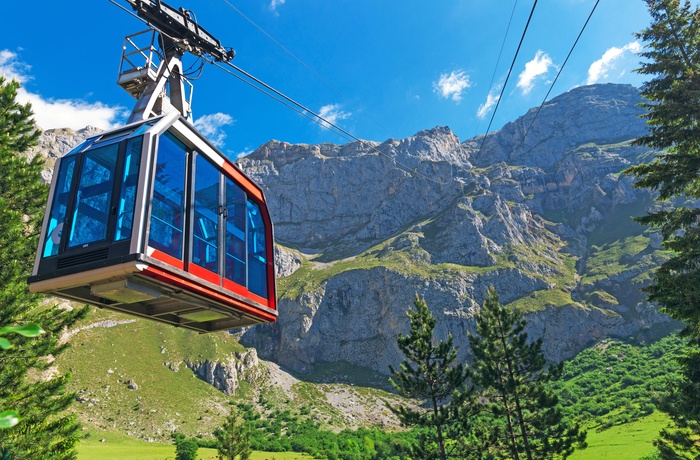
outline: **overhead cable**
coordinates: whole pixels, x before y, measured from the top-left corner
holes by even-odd
[[[257,29],[275,44],[299,63],[315,76],[328,87],[337,95],[345,99],[349,99],[341,91],[329,82],[309,65],[296,55],[279,41],[235,6],[228,0],[223,0],[226,4]],[[395,137],[388,128],[387,128],[365,111],[364,116],[371,120],[375,124],[381,128],[391,137]]]
[[[533,16],[538,0],[535,0],[532,7],[531,11],[524,29],[514,56],[510,67],[507,74],[506,79],[504,83],[502,88],[491,118],[479,148],[477,155],[480,153],[488,134],[503,95],[509,79],[513,69],[526,34],[531,20]]]
[[[443,185],[445,184],[440,182],[405,165],[396,159],[379,150],[368,142],[358,137],[305,106],[246,71],[235,65],[229,62],[220,63],[209,61],[211,63],[254,88],[265,94],[289,108],[311,120],[328,130],[350,141],[355,141],[361,144],[373,152],[388,158],[403,170],[411,175],[415,174],[433,182]],[[237,75],[223,67],[224,65],[241,74]]]
[[[223,63],[241,75],[237,75],[227,69],[220,63],[203,56],[204,61],[208,62],[223,70],[276,101],[293,110],[331,132],[349,141],[356,141],[373,152],[386,157],[405,172],[411,175],[421,176],[427,180],[434,182],[440,185],[445,185],[446,182],[440,182],[405,165],[396,159],[385,153],[379,150],[368,142],[361,139],[298,102],[256,77],[230,62]],[[175,39],[154,25],[125,8],[114,0],[108,0],[112,3],[146,24],[151,28],[172,39]]]
[[[529,126],[523,135],[519,145],[513,150],[516,151],[523,146],[527,135],[533,126],[541,110],[545,104],[553,88],[570,57],[589,22],[598,5],[600,0],[597,0],[577,37],[563,63],[559,69],[542,102],[531,121]]]
[[[517,4],[517,0],[515,0],[514,4],[504,36],[501,46],[491,79],[487,93],[487,98],[491,91],[493,85],[500,61],[506,40],[508,36],[509,31]],[[479,123],[477,123],[476,132],[475,130],[474,138],[478,133]]]

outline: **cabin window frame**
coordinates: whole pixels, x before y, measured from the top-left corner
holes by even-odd
[[[164,254],[167,260],[175,266],[182,269],[188,254],[187,243],[187,226],[189,177],[189,160],[191,156],[191,152],[187,145],[171,132],[167,131],[158,136],[157,146],[154,151],[153,166],[153,175],[149,185],[148,228],[145,240],[146,245]],[[159,181],[159,161],[164,160],[161,156],[165,152],[182,153],[182,165],[182,169],[162,170],[168,172],[182,172],[182,182],[177,182],[177,186],[183,186],[181,191],[172,188],[157,190],[158,184],[166,184]],[[169,151],[163,150],[166,143],[162,141],[165,136],[175,149]],[[171,166],[177,163],[173,157],[166,159]],[[154,216],[156,208],[160,211],[161,216]],[[178,245],[174,245],[178,231],[179,235]],[[163,195],[162,199],[156,196],[156,193]],[[176,200],[180,199],[179,208]]]
[[[184,244],[181,258],[172,257],[151,243],[154,195],[155,191],[158,159],[161,148],[161,140],[154,150],[153,166],[154,170],[150,186],[149,225],[145,239],[146,246],[156,250],[153,257],[191,274],[205,281],[247,297],[259,298],[260,302],[267,304],[270,298],[269,275],[268,266],[270,262],[266,245],[268,237],[268,223],[262,215],[263,204],[253,197],[237,179],[205,151],[195,148],[186,136],[175,129],[171,128],[158,135],[159,140],[162,136],[167,135],[177,140],[184,147],[185,193],[183,221]],[[198,175],[203,167],[219,175],[216,183],[218,204],[215,211],[213,207],[207,211],[213,217],[216,213],[216,266],[202,264],[194,252],[200,250],[196,234],[201,230],[198,215]],[[230,182],[242,193],[242,208],[244,216],[244,228],[239,230],[244,236],[242,259],[244,276],[227,277],[229,270],[226,264],[229,257],[227,236],[229,208],[227,187]],[[258,276],[263,276],[255,288],[251,284],[251,269],[255,264],[251,263],[250,244],[251,230],[250,205],[255,207],[259,215],[258,227],[264,239],[263,260],[258,257]],[[215,181],[209,180],[208,187],[212,187]]]

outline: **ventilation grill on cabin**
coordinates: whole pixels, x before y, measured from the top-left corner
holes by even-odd
[[[87,253],[64,257],[60,258],[58,262],[57,267],[59,269],[65,268],[106,259],[108,256],[109,248],[104,248],[99,250]]]

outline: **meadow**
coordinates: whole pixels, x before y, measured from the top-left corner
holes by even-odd
[[[113,460],[118,459],[141,460],[175,460],[175,445],[155,442],[151,443],[139,440],[123,438],[118,440],[101,442],[95,439],[82,440],[78,448],[78,460]],[[250,460],[309,460],[314,457],[303,454],[288,452],[267,452],[253,451]],[[198,452],[198,460],[217,460],[217,453],[216,449],[200,448]]]

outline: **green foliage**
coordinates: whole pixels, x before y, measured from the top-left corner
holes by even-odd
[[[541,349],[542,339],[529,343],[524,329],[526,324],[520,313],[511,307],[500,305],[495,289],[491,287],[481,310],[476,316],[477,336],[469,334],[469,339],[474,358],[472,380],[480,388],[479,401],[492,415],[494,421],[489,434],[490,451],[498,458],[516,458],[525,457],[529,460],[558,457],[565,458],[573,452],[575,445],[585,446],[586,433],[580,430],[578,424],[570,423],[564,419],[556,394],[551,389],[551,383],[560,377],[562,369],[558,366],[545,370],[546,362]]]
[[[661,453],[657,450],[650,453],[648,453],[639,458],[639,460],[662,460]]]
[[[49,356],[56,357],[66,349],[67,345],[59,342],[59,335],[85,314],[85,310],[64,311],[57,308],[39,306],[40,296],[29,293],[25,281],[30,272],[36,249],[48,188],[41,180],[43,162],[38,155],[29,161],[23,156],[29,148],[36,144],[39,134],[31,119],[31,107],[15,103],[19,82],[0,79],[0,184],[0,307],[0,328],[13,328],[30,323],[41,324],[46,333],[38,337],[18,337],[15,347],[3,350],[0,359],[0,407],[18,407],[22,413],[22,420],[12,428],[0,430],[0,450],[14,459],[74,459],[79,427],[74,416],[64,412],[76,395],[65,391],[68,375],[40,379],[36,377],[50,366]]]
[[[221,427],[214,431],[214,435],[216,439],[216,446],[219,459],[224,460],[234,460],[239,457],[242,460],[248,460],[251,454],[250,441],[250,432],[249,427],[245,426],[243,422],[239,421],[235,410],[232,406],[230,414],[226,418]]]
[[[646,289],[650,301],[658,303],[666,314],[687,323],[681,334],[691,339],[689,345],[696,348],[680,361],[683,367],[695,362],[692,356],[700,346],[700,225],[700,210],[695,203],[682,203],[681,199],[700,199],[700,8],[687,0],[646,0],[652,21],[649,27],[636,34],[646,45],[641,55],[645,58],[637,72],[651,77],[642,92],[648,101],[644,105],[649,133],[637,142],[663,151],[649,163],[633,167],[628,170],[637,177],[636,187],[657,190],[660,201],[676,199],[674,203],[639,218],[639,222],[660,229],[665,247],[675,254],[660,266],[654,277],[653,284]],[[675,402],[664,406],[680,429],[672,431],[664,430],[658,445],[662,458],[688,458],[700,454],[700,448],[694,445],[700,436],[700,414],[691,406]],[[686,368],[683,374],[684,382],[672,389],[669,396],[670,401],[686,401],[697,396],[700,385],[700,373]],[[697,391],[684,396],[685,391]]]
[[[663,393],[670,383],[680,380],[680,367],[676,360],[682,347],[682,340],[674,334],[650,344],[636,345],[614,340],[606,340],[589,349],[583,351],[570,360],[564,362],[562,378],[552,384],[552,388],[559,396],[563,412],[566,417],[591,427],[596,427],[598,431],[635,421],[648,415],[656,409],[658,395]]]
[[[10,333],[15,333],[25,337],[35,337],[45,332],[37,325],[32,323],[21,326],[7,326],[0,328],[0,336]],[[18,424],[20,420],[18,412],[11,410],[5,410],[0,415],[0,429],[10,428]],[[7,350],[12,348],[12,344],[5,337],[0,337],[0,349]]]
[[[678,197],[700,198],[700,117],[700,10],[687,1],[681,5],[679,0],[646,0],[653,23],[637,35],[647,43],[642,56],[646,58],[637,72],[653,77],[642,91],[648,102],[644,103],[649,134],[639,139],[637,143],[664,150],[650,163],[632,167],[628,171],[637,177],[636,187],[658,190],[660,201]],[[700,268],[698,270],[700,233],[700,208],[679,205],[652,212],[638,221],[659,229],[664,239],[665,246],[675,252],[674,256],[660,267],[655,276],[654,284],[647,289],[650,300],[659,303],[670,316],[688,323],[684,334],[700,340]]]
[[[5,335],[9,333],[15,333],[25,337],[35,337],[45,332],[41,328],[41,327],[33,323],[29,323],[21,326],[7,326],[0,328],[0,336]],[[12,344],[5,337],[0,337],[0,349],[6,350],[12,347]]]
[[[434,331],[436,322],[424,300],[416,296],[413,310],[409,309],[407,315],[410,321],[411,333],[406,335],[399,334],[398,345],[405,357],[398,371],[390,366],[391,377],[390,382],[400,394],[406,397],[416,399],[427,405],[428,409],[414,409],[404,405],[398,406],[387,405],[398,417],[404,425],[420,427],[426,429],[421,433],[420,442],[414,449],[414,456],[421,458],[437,458],[446,459],[450,451],[446,446],[446,439],[454,438],[455,433],[448,433],[454,430],[456,414],[463,406],[466,411],[469,406],[465,404],[471,393],[464,387],[468,373],[464,366],[456,362],[457,353],[453,346],[452,335],[448,336],[446,341],[440,341],[435,344]]]
[[[310,418],[301,417],[288,410],[276,410],[264,418],[249,404],[238,404],[238,411],[250,433],[250,447],[257,451],[280,452],[299,452],[311,454],[316,458],[322,458],[332,460],[397,460],[405,457],[405,452],[410,442],[416,437],[415,433],[409,432],[388,433],[376,428],[360,428],[356,430],[346,430],[336,433],[321,429],[318,423]]]
[[[685,350],[678,360],[682,368],[682,378],[676,381],[669,382],[668,393],[660,402],[660,408],[666,412],[672,415],[675,426],[669,426],[661,431],[661,437],[655,443],[660,453],[662,458],[698,459],[700,455],[700,349]]]
[[[11,410],[6,410],[0,413],[0,429],[10,428],[16,425],[20,420],[18,412]]]
[[[183,435],[175,432],[172,436],[176,451],[175,460],[197,460],[197,453],[199,446],[196,439],[192,438],[187,438]]]

